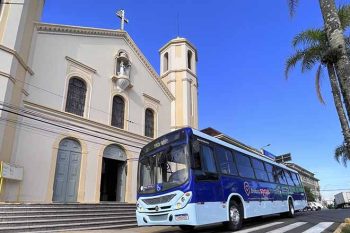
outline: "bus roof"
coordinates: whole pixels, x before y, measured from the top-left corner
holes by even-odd
[[[221,140],[217,138],[204,133],[198,130],[191,128],[190,129],[192,130],[193,134],[208,140],[224,146],[235,150],[243,153],[252,157],[263,160],[264,161],[272,164],[276,166],[281,167],[287,170],[291,171],[295,173],[299,173],[298,172],[282,164],[278,163],[263,155],[264,154],[253,153],[250,151],[239,147]]]

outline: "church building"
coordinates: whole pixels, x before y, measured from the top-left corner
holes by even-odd
[[[174,38],[159,49],[161,70],[158,74],[127,32],[123,29],[115,30],[45,23],[39,21],[45,0],[16,0],[16,4],[0,4],[0,160],[2,164],[2,175],[0,179],[0,202],[67,203],[132,202],[136,201],[137,171],[137,162],[141,148],[154,139],[173,130],[184,127],[198,128],[198,85],[196,72],[197,58],[196,48],[186,38]],[[118,11],[123,25],[126,20],[124,11]],[[11,174],[4,175],[5,170]]]

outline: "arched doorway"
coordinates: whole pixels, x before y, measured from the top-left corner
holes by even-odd
[[[79,182],[80,169],[81,155],[81,147],[80,143],[73,139],[67,138],[60,142],[58,151],[56,164],[55,177],[53,189],[53,202],[64,202],[62,203],[71,202],[76,202]]]
[[[117,145],[110,145],[105,148],[103,155],[102,162],[102,169],[100,191],[100,201],[125,201],[125,194],[126,172],[126,153],[122,148]]]

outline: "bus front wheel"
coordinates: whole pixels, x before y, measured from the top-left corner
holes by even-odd
[[[241,228],[242,224],[243,217],[241,205],[234,201],[231,201],[229,207],[229,221],[225,223],[226,227],[230,230],[238,230]]]

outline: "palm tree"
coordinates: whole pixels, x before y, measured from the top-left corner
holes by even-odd
[[[325,31],[329,47],[328,49],[328,53],[332,53],[335,59],[334,64],[339,79],[339,83],[341,90],[345,107],[346,107],[347,113],[348,118],[350,118],[350,60],[348,54],[346,43],[343,32],[345,28],[349,26],[350,20],[349,7],[344,8],[341,13],[339,10],[337,11],[334,0],[319,0],[319,3],[324,22]],[[299,0],[288,0],[289,5],[290,15],[293,16],[295,12],[296,7],[298,4]]]
[[[321,102],[324,103],[322,96],[320,92],[320,87],[319,83],[322,69],[325,68],[327,69],[332,91],[334,102],[341,126],[344,139],[345,149],[350,153],[350,130],[348,120],[344,111],[336,72],[334,64],[336,63],[337,56],[330,50],[325,30],[315,29],[311,29],[302,32],[296,35],[293,40],[293,45],[296,50],[295,54],[289,57],[286,62],[285,73],[287,79],[291,69],[295,67],[297,63],[301,62],[301,69],[302,73],[312,69],[316,65],[318,65],[315,81],[317,95]]]
[[[346,168],[347,164],[347,161],[350,161],[350,155],[346,149],[346,147],[343,143],[342,145],[338,146],[335,151],[335,158],[338,162],[342,161],[343,164]]]

